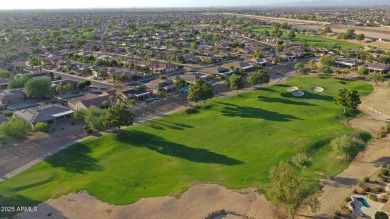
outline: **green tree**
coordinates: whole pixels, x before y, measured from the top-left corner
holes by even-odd
[[[381,211],[377,211],[375,214],[375,219],[389,219],[388,215],[385,213]]]
[[[63,95],[63,94],[65,91],[65,90],[64,86],[60,85],[59,84],[56,88],[56,92],[58,92],[61,96],[61,100],[63,101],[64,100]]]
[[[325,35],[329,33],[332,33],[333,32],[331,28],[332,27],[327,26],[322,30],[322,34]]]
[[[255,52],[253,55],[254,58],[263,58],[263,54],[259,52]]]
[[[385,64],[390,64],[390,55],[383,55],[378,58],[378,62]]]
[[[333,69],[329,66],[328,65],[324,65],[319,68],[319,72],[325,74],[327,77],[328,75],[333,73]]]
[[[287,37],[289,40],[293,40],[296,36],[294,31],[290,31],[287,35]]]
[[[366,146],[364,142],[361,140],[348,135],[344,135],[336,138],[331,141],[330,145],[333,149],[334,150],[343,154],[345,154],[346,158],[352,159],[357,156],[359,152],[364,150]]]
[[[260,76],[260,78],[259,83],[261,88],[264,85],[262,84],[266,84],[270,82],[270,77],[267,71],[265,70],[259,70],[258,72]]]
[[[121,126],[129,126],[133,124],[134,115],[129,109],[125,108],[125,106],[121,104],[117,104],[106,110],[106,113],[101,117],[104,127],[108,128],[113,127],[117,127],[120,131]]]
[[[379,73],[372,73],[374,74],[369,74],[366,78],[372,81],[377,85],[378,85],[378,81],[379,82],[383,83],[384,82],[384,78],[383,74]]]
[[[355,29],[349,28],[351,29],[347,29],[343,36],[345,40],[346,39],[353,39],[355,36]]]
[[[81,90],[83,90],[85,87],[85,83],[84,82],[81,82],[77,83],[76,87]]]
[[[364,76],[368,75],[369,71],[365,66],[359,66],[358,71],[357,71],[359,75]]]
[[[313,162],[312,158],[311,158],[304,153],[302,152],[303,153],[298,153],[293,156],[292,161],[291,159],[292,164],[301,169],[306,169],[311,166]]]
[[[356,38],[359,42],[360,42],[365,39],[365,35],[362,33],[360,34],[358,34]]]
[[[310,205],[312,211],[316,211],[318,208],[318,199],[314,196],[310,196],[313,192],[306,184],[301,176],[288,163],[284,162],[280,162],[278,166],[272,167],[269,174],[270,180],[270,187],[267,191],[267,195],[268,199],[276,205],[283,207],[288,214],[293,218],[296,213],[302,204]]]
[[[42,99],[47,97],[50,93],[51,86],[52,82],[50,79],[51,78],[43,77],[37,77],[39,78],[34,78],[28,81],[25,85],[25,91],[27,96],[33,98],[38,99]]]
[[[85,80],[84,83],[85,86],[87,87],[91,86],[91,81],[87,80]]]
[[[350,90],[346,88],[342,88],[344,89],[340,89],[336,97],[334,97],[334,100],[335,104],[340,105],[344,107],[344,115],[346,112],[346,108],[349,108],[356,109],[357,107],[361,102],[359,95],[357,90]]]
[[[237,92],[237,94],[239,94],[239,90],[243,88],[244,88],[244,84],[242,80],[242,77],[235,74],[232,74],[229,78],[230,85],[230,89],[238,91]]]
[[[312,60],[311,59],[308,63],[309,67],[311,71],[314,71],[318,69],[318,67],[314,61]]]
[[[202,100],[205,101],[205,106],[206,104],[207,99],[211,99],[214,95],[212,85],[207,83],[202,79],[198,79],[195,83],[190,86],[187,98],[190,101],[194,101],[196,104],[197,107],[197,102]]]
[[[9,80],[7,88],[10,89],[19,88],[23,88],[29,79],[28,78],[20,77],[14,77],[13,79]]]
[[[4,138],[8,138],[19,139],[26,137],[32,127],[30,123],[21,118],[17,117],[13,117],[15,118],[11,118],[8,122],[4,122],[0,124],[0,136]]]
[[[69,84],[64,85],[64,89],[68,94],[68,98],[70,96],[72,91],[74,90],[74,86],[72,84],[68,83]]]
[[[201,88],[201,93],[200,97],[204,102],[205,107],[206,107],[206,103],[208,99],[210,99],[214,97],[214,93],[212,84],[208,83],[204,83]]]
[[[49,130],[47,129],[49,128],[47,123],[43,122],[39,122],[35,124],[34,129],[35,131],[42,132]]]
[[[301,63],[297,63],[294,65],[294,69],[297,71],[301,71],[299,70],[305,66]]]
[[[197,49],[198,47],[198,46],[194,41],[191,45],[192,50],[193,49]]]
[[[332,66],[335,65],[335,61],[332,57],[326,56],[324,56],[319,59],[319,60],[322,65]]]
[[[247,83],[248,83],[254,87],[255,85],[260,84],[260,77],[261,77],[259,72],[253,72],[249,74],[247,78]]]
[[[83,120],[87,125],[90,129],[97,130],[102,130],[104,127],[102,119],[101,119],[104,114],[105,114],[105,110],[97,108],[91,108],[87,109],[80,109],[75,111],[74,114],[74,118],[78,120]]]
[[[10,72],[6,70],[0,70],[0,78],[10,78]]]
[[[310,68],[306,66],[305,66],[301,63],[297,63],[296,65],[295,63],[294,69],[299,72],[301,73],[305,73],[309,72]]]

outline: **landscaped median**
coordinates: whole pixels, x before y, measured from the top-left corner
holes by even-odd
[[[134,202],[143,197],[173,195],[179,195],[194,183],[202,182],[222,184],[230,188],[244,188],[252,186],[265,188],[269,180],[268,174],[271,167],[283,160],[288,161],[295,153],[303,151],[313,158],[313,164],[307,171],[307,179],[314,180],[313,184],[318,185],[318,179],[328,176],[334,176],[348,166],[348,161],[336,158],[336,154],[328,144],[333,138],[346,134],[355,134],[361,132],[351,129],[341,122],[347,118],[341,107],[334,104],[333,99],[340,88],[346,87],[359,90],[360,95],[368,95],[372,90],[372,86],[364,82],[314,77],[299,77],[291,79],[285,84],[277,85],[229,97],[219,98],[210,101],[209,108],[203,109],[198,113],[192,114],[181,112],[122,130],[121,135],[109,134],[87,140],[58,153],[41,162],[24,172],[0,183],[0,206],[34,206],[50,198],[57,197],[75,191],[86,190],[92,195],[103,201],[115,204],[126,204]],[[286,89],[295,85],[306,94],[301,97],[293,97]],[[318,86],[323,87],[325,92],[316,93],[311,89]],[[1,212],[0,216],[13,214],[16,212]]]

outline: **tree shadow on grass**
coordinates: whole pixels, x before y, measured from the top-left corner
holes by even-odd
[[[61,152],[47,158],[45,162],[56,168],[61,168],[68,172],[77,173],[83,173],[89,171],[101,171],[104,169],[100,164],[99,166],[98,160],[88,155],[93,151],[83,143],[79,143]]]
[[[284,98],[270,97],[264,96],[260,96],[257,98],[261,101],[272,103],[273,101],[274,103],[276,102],[280,103],[296,105],[311,106],[317,106],[317,105],[309,103],[299,101],[295,101],[290,99]]]
[[[172,122],[161,120],[154,120],[144,124],[155,129],[165,130],[167,128],[177,130],[184,130],[188,128],[193,128],[193,126],[188,125],[180,123]]]
[[[232,117],[253,118],[262,119],[272,121],[288,122],[289,121],[301,119],[291,115],[283,114],[262,109],[258,108],[251,107],[245,106],[238,106],[238,105],[222,103],[221,102],[219,103],[226,106],[221,110],[222,115]]]
[[[148,133],[143,132],[134,130],[122,130],[122,132],[116,136],[116,140],[127,144],[131,143],[135,147],[146,148],[157,152],[161,154],[199,163],[203,163],[218,164],[230,166],[236,165],[243,164],[243,162],[239,160],[220,154],[210,151],[206,149],[189,147],[185,145],[172,142],[159,136]]]

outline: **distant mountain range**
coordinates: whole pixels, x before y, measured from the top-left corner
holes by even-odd
[[[300,1],[285,3],[280,3],[268,4],[265,6],[274,7],[298,7],[296,8],[303,7],[350,7],[348,8],[355,7],[369,7],[382,6],[386,6],[390,7],[390,0],[318,0],[314,1]]]

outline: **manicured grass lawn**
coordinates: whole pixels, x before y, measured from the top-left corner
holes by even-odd
[[[84,190],[104,201],[115,204],[126,204],[134,202],[143,197],[154,196],[178,195],[187,189],[191,184],[199,182],[218,183],[234,188],[242,188],[252,186],[265,186],[268,181],[268,170],[282,160],[289,160],[297,152],[304,151],[314,158],[314,165],[308,170],[309,178],[315,180],[327,176],[334,176],[345,168],[349,163],[338,159],[328,144],[331,139],[346,133],[359,133],[340,122],[346,117],[342,114],[342,108],[334,104],[332,100],[338,89],[345,86],[358,89],[361,94],[368,95],[372,90],[372,86],[366,83],[314,77],[302,77],[289,80],[286,84],[274,86],[235,96],[210,100],[210,108],[197,114],[176,113],[169,116],[124,130],[121,135],[107,135],[91,139],[61,152],[36,165],[24,172],[0,183],[0,206],[21,206],[37,204],[51,198],[60,196],[75,191]],[[293,97],[285,91],[287,86],[298,86],[307,93],[304,97]],[[323,93],[315,93],[310,90],[315,86],[322,86],[327,90]]]
[[[363,47],[357,44],[339,40],[335,39],[330,39],[315,35],[310,35],[296,34],[296,37],[291,41],[298,42],[302,42],[305,40],[311,46],[315,48],[332,48],[333,46],[337,46],[344,50],[345,49],[358,49]],[[271,32],[275,29],[272,27],[265,27],[261,28],[257,28],[252,30],[255,32],[259,32],[264,29],[269,31],[271,35]],[[283,31],[282,39],[287,39],[287,35],[286,31]]]

